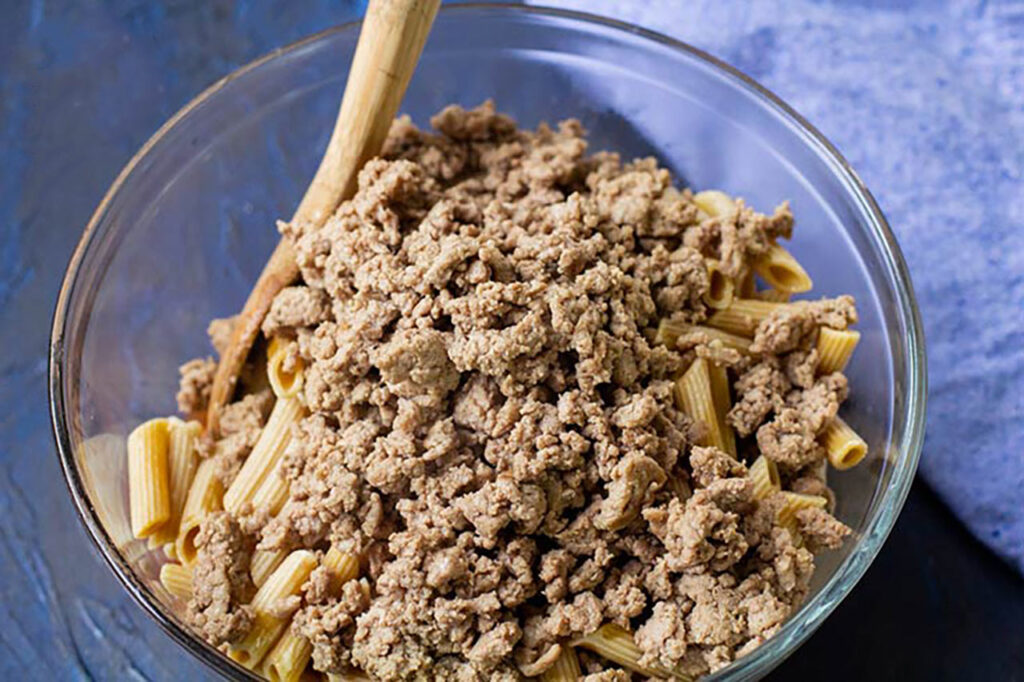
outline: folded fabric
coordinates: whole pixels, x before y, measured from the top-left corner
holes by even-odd
[[[781,96],[823,132],[840,149],[873,192],[895,231],[910,267],[925,326],[929,365],[929,420],[921,470],[925,478],[980,540],[1024,572],[1024,295],[1024,7],[1017,1],[972,2],[964,0],[835,3],[809,0],[752,2],[714,0],[669,1],[543,0],[543,4],[577,9],[621,19],[686,41],[729,62]]]

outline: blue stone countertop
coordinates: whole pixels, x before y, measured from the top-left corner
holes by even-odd
[[[947,679],[1024,680],[1024,530],[1024,436],[1024,212],[1024,2],[940,0],[776,1],[611,2],[571,0],[557,4],[608,13],[689,41],[744,69],[792,104],[836,143],[876,194],[904,248],[920,297],[929,345],[931,397],[929,430],[922,470],[894,532],[862,582],[812,639],[770,677],[774,679],[865,679]],[[123,590],[90,543],[75,516],[59,468],[49,427],[45,377],[50,318],[65,266],[83,226],[118,171],[160,124],[209,83],[272,49],[357,16],[365,3],[328,0],[12,1],[0,3],[0,348],[0,615],[0,680],[199,680],[213,677],[163,633]]]

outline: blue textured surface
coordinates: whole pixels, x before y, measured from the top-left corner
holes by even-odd
[[[1023,411],[1020,391],[1024,370],[1024,186],[1024,4],[1017,2],[770,2],[602,3],[576,1],[688,40],[737,65],[779,93],[836,142],[878,197],[904,247],[922,303],[931,359],[932,404],[923,470],[929,481],[981,539],[1022,567]],[[90,546],[75,518],[56,463],[45,407],[45,356],[50,314],[64,266],[83,225],[118,170],[159,124],[210,82],[271,49],[353,16],[360,3],[325,0],[172,2],[37,0],[0,4],[0,348],[0,544],[0,679],[201,679],[201,669],[132,604]],[[935,648],[891,654],[889,674],[953,670],[971,660],[979,679],[1007,679],[1020,668],[1022,584],[978,553],[923,492],[917,492],[879,561],[891,575],[873,573],[783,671],[809,675],[856,638],[870,651],[879,651],[909,632],[927,632]],[[886,614],[887,627],[854,628],[881,613],[872,604],[900,604],[900,615]],[[854,680],[865,672],[854,663],[831,675]]]

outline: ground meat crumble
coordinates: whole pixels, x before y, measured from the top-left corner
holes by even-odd
[[[395,121],[382,156],[365,164],[355,194],[321,230],[282,222],[280,229],[296,248],[303,281],[277,295],[262,331],[292,340],[305,369],[302,395],[309,414],[296,425],[282,468],[291,490],[283,510],[247,537],[227,512],[205,520],[190,612],[202,633],[214,643],[230,642],[248,627],[246,563],[250,549],[339,548],[364,557],[364,575],[332,595],[315,571],[291,626],[313,643],[313,668],[338,673],[357,667],[376,679],[517,680],[550,668],[564,643],[612,621],[633,631],[644,663],[698,675],[718,669],[772,636],[808,592],[814,552],[838,546],[848,529],[822,509],[804,510],[795,519],[803,539],[774,522],[779,499],[756,500],[744,461],[697,444],[702,429],[676,407],[672,384],[693,358],[722,356],[721,345],[704,338],[672,348],[653,343],[654,331],[663,317],[697,324],[706,319],[707,258],[719,259],[726,273],[737,277],[777,236],[789,237],[793,220],[786,205],[765,216],[740,203],[735,215],[709,218],[652,158],[625,163],[612,153],[591,154],[576,120],[525,132],[487,103],[470,111],[450,106],[431,120],[437,134],[424,133],[405,118]],[[817,439],[848,393],[842,374],[816,376],[815,332],[822,325],[844,327],[857,318],[851,298],[842,297],[789,306],[757,327],[750,356],[727,355],[736,398],[728,417],[747,455],[759,451],[779,466],[785,484],[823,496],[828,487],[812,473],[825,457]],[[251,394],[228,408],[222,420],[223,438],[212,448],[227,484],[254,442],[271,403],[267,392]],[[200,411],[208,397],[211,362],[197,361],[183,368],[181,408]],[[584,680],[632,680],[630,673],[582,653]]]

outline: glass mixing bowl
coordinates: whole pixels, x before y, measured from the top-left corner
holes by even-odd
[[[861,466],[830,478],[838,496],[837,516],[855,531],[842,549],[822,556],[809,600],[772,640],[714,675],[710,679],[755,680],[777,665],[816,629],[863,575],[892,527],[912,481],[920,451],[924,426],[925,359],[921,327],[906,267],[893,236],[872,197],[838,152],[790,107],[745,76],[697,49],[636,27],[577,13],[507,6],[458,6],[442,10],[401,108],[420,124],[449,102],[472,106],[489,97],[526,127],[576,116],[589,131],[592,149],[618,150],[625,157],[655,155],[689,187],[724,189],[764,211],[789,198],[798,223],[791,249],[815,279],[814,295],[854,294],[859,302],[861,343],[848,370],[853,391],[843,414],[870,444],[870,456]],[[51,410],[60,459],[80,517],[109,565],[137,601],[178,642],[220,674],[239,679],[256,679],[189,632],[175,613],[173,600],[156,581],[160,559],[128,532],[124,436],[143,419],[174,413],[178,363],[210,351],[205,333],[208,319],[237,313],[276,240],[275,219],[291,215],[326,144],[358,34],[358,25],[346,25],[317,35],[256,61],[212,86],[166,123],[127,165],[100,204],[71,259],[55,311],[49,362]]]

